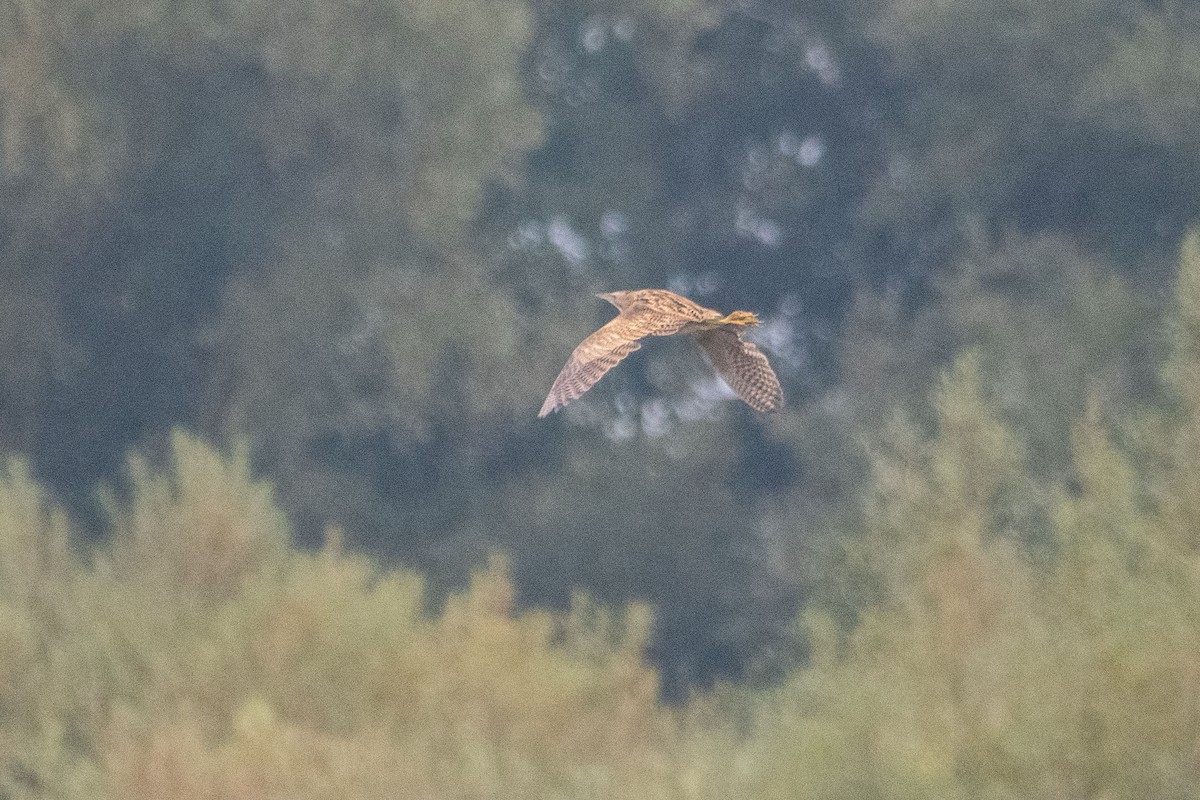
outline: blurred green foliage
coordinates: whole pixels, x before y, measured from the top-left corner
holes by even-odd
[[[397,790],[431,796],[529,796],[530,791],[624,785],[630,773],[662,770],[642,749],[673,732],[671,717],[658,704],[656,673],[641,661],[652,623],[646,606],[613,613],[578,595],[567,614],[518,613],[507,563],[497,557],[432,616],[425,615],[423,579],[412,571],[388,571],[342,549],[340,532],[332,530],[319,553],[294,548],[268,485],[249,476],[245,452],[222,456],[190,435],[173,435],[170,463],[155,471],[139,458],[130,459],[130,494],[107,502],[115,535],[85,558],[73,549],[65,516],[15,459],[0,483],[3,557],[3,759],[0,774],[6,796],[155,797],[395,796]]]
[[[810,645],[791,622],[799,609],[849,625],[916,576],[939,534],[886,569],[841,561],[848,540],[869,551],[886,531],[958,529],[959,504],[987,503],[977,529],[997,527],[1040,571],[1061,558],[1063,502],[1083,485],[1081,441],[1109,441],[1140,483],[1135,497],[1182,524],[1195,510],[1181,465],[1195,446],[1185,400],[1197,392],[1183,335],[1192,304],[1168,309],[1181,243],[1200,220],[1197,12],[1187,2],[894,0],[712,2],[708,0],[368,0],[287,5],[254,0],[176,5],[125,0],[0,0],[0,450],[25,457],[9,477],[54,494],[101,557],[60,568],[196,593],[187,602],[140,600],[148,614],[211,613],[205,602],[229,603],[242,568],[289,562],[296,547],[318,547],[329,524],[345,531],[346,548],[422,574],[430,608],[461,591],[494,551],[507,554],[519,608],[569,609],[579,589],[609,607],[648,602],[656,613],[648,651],[668,697],[679,701],[716,680],[782,681]],[[716,307],[755,309],[768,321],[759,334],[786,384],[788,411],[761,421],[722,396],[701,356],[670,341],[648,346],[561,416],[538,422],[533,414],[570,349],[609,313],[592,291],[666,285]],[[240,486],[269,477],[275,499],[204,500],[226,468]],[[235,466],[175,441],[176,429],[229,448]],[[896,463],[915,470],[893,497],[884,488]],[[90,659],[119,674],[119,644]],[[162,540],[162,527],[206,531]],[[272,720],[300,725],[268,699]],[[189,507],[222,505],[199,522]]]
[[[1200,664],[1200,514],[1194,489],[1200,478],[1200,233],[1184,244],[1162,407],[1114,417],[1093,403],[1073,425],[1069,478],[1047,483],[1031,466],[1022,438],[999,415],[978,353],[961,355],[933,393],[928,430],[897,413],[870,457],[861,523],[835,566],[859,585],[848,622],[814,605],[799,620],[811,657],[768,688],[726,687],[670,707],[659,698],[659,673],[645,661],[654,623],[648,605],[606,606],[576,592],[563,612],[520,611],[507,559],[494,555],[461,590],[431,609],[424,579],[416,571],[387,569],[347,549],[336,527],[316,552],[296,547],[268,483],[252,475],[246,448],[221,453],[190,433],[174,432],[163,464],[132,456],[125,490],[105,494],[112,539],[85,549],[64,512],[15,457],[0,476],[0,785],[9,797],[490,797],[808,797],[1181,798],[1193,796],[1200,773],[1200,697],[1194,688]]]
[[[1023,448],[985,395],[978,356],[961,357],[935,395],[936,424],[929,437],[900,420],[890,427],[890,448],[875,455],[864,529],[847,555],[846,569],[859,572],[877,600],[861,607],[858,625],[846,631],[824,612],[805,615],[813,662],[763,697],[757,746],[765,772],[755,784],[763,796],[780,796],[800,784],[815,797],[1192,797],[1200,770],[1195,743],[1200,732],[1200,706],[1192,684],[1200,658],[1200,589],[1195,570],[1199,529],[1195,513],[1197,396],[1177,382],[1199,341],[1187,322],[1200,308],[1190,286],[1200,272],[1200,237],[1191,236],[1183,249],[1177,330],[1164,376],[1177,390],[1170,418],[1112,423],[1093,405],[1074,425],[1071,479],[1047,485],[1032,479]],[[1031,527],[1042,526],[1049,551],[1027,545]],[[1135,451],[1154,456],[1140,464]]]

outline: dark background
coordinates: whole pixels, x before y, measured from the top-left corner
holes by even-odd
[[[452,0],[282,6],[271,0],[188,6],[65,2],[0,5],[0,447],[26,455],[90,537],[105,537],[96,487],[123,485],[127,452],[163,453],[169,430],[180,426],[221,444],[245,440],[305,543],[316,544],[329,523],[344,527],[351,546],[424,571],[438,592],[457,586],[494,549],[511,554],[523,602],[561,607],[580,586],[606,603],[651,600],[659,614],[652,652],[670,698],[720,677],[766,680],[801,653],[790,620],[809,602],[841,608],[823,569],[861,513],[866,450],[894,408],[911,407],[916,425],[928,424],[925,397],[956,353],[974,347],[1003,417],[1025,439],[1036,476],[1064,476],[1071,426],[1088,402],[1138,403],[1151,394],[1180,240],[1200,209],[1200,12],[1189,2],[615,2]],[[763,419],[728,397],[687,342],[653,342],[563,414],[539,421],[535,412],[571,348],[611,313],[593,291],[669,287],[713,307],[754,309],[767,321],[757,334],[784,382],[788,409]]]

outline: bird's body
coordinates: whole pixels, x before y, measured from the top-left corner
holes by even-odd
[[[773,411],[782,406],[783,396],[779,381],[764,355],[754,344],[740,339],[745,330],[760,323],[752,312],[737,311],[724,315],[667,290],[644,289],[596,295],[617,307],[620,313],[578,345],[555,381],[539,413],[543,417],[582,395],[608,371],[640,346],[640,340],[648,336],[666,336],[681,333],[692,335],[708,356],[714,368],[742,400],[759,412]]]

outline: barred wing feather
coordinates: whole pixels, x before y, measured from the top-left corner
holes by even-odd
[[[725,329],[716,329],[698,334],[695,339],[705,351],[715,370],[742,400],[756,411],[765,413],[777,410],[783,405],[783,395],[781,386],[765,355],[753,343],[740,339],[736,332]]]
[[[555,380],[538,416],[543,417],[581,396],[628,355],[640,348],[640,339],[650,335],[664,336],[676,333],[691,320],[683,318],[668,318],[648,310],[630,309],[611,320],[582,341],[576,348]]]

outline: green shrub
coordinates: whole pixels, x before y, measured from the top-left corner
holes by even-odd
[[[208,798],[337,796],[524,797],[553,794],[637,795],[649,784],[671,785],[679,729],[671,713],[658,704],[658,677],[642,658],[652,628],[649,609],[637,605],[612,613],[579,594],[566,614],[516,610],[507,560],[496,557],[436,614],[428,614],[422,577],[408,570],[383,570],[366,557],[343,552],[337,530],[318,553],[294,548],[268,484],[251,477],[245,451],[223,454],[185,433],[173,435],[169,467],[158,472],[143,458],[131,458],[129,490],[105,497],[114,535],[87,560],[70,550],[67,521],[16,460],[0,480],[0,567],[7,571],[0,595],[0,691],[3,784],[14,795]]]

